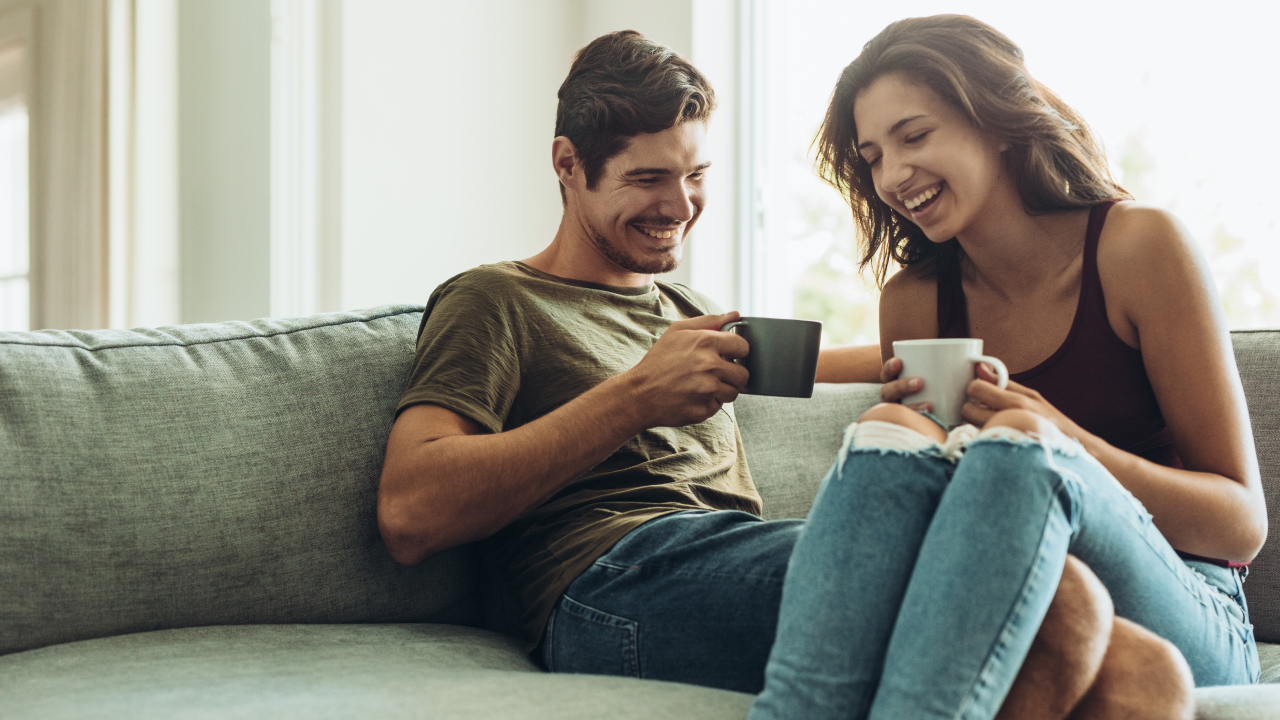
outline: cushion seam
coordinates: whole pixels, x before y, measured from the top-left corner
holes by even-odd
[[[145,347],[193,347],[203,345],[259,338],[263,339],[355,323],[364,323],[405,314],[421,313],[423,308],[399,311],[370,317],[351,319],[340,322],[266,333],[244,335],[240,336],[190,342],[155,342],[124,344],[89,348],[81,344],[49,343],[34,343],[13,341],[0,339],[0,345],[10,345],[28,347],[66,348],[94,352],[106,350]]]

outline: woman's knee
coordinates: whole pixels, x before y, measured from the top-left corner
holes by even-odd
[[[890,423],[911,429],[933,439],[938,442],[945,442],[947,434],[937,423],[918,412],[900,404],[892,403],[881,403],[870,408],[861,415],[859,422],[873,421]]]

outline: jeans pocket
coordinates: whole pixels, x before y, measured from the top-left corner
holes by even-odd
[[[591,674],[631,677],[640,677],[640,667],[638,655],[638,622],[601,611],[576,601],[566,595],[557,604],[548,623],[544,659],[551,672]]]

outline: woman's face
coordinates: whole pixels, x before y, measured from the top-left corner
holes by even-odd
[[[854,110],[859,154],[870,166],[876,192],[883,201],[917,225],[933,242],[943,242],[975,228],[987,214],[1018,195],[1004,168],[1001,154],[1008,145],[973,127],[965,116],[927,87],[915,83],[900,73],[882,76],[856,95]]]

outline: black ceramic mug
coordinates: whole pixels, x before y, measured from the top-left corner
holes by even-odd
[[[750,347],[748,356],[734,361],[748,369],[750,375],[746,388],[741,391],[747,394],[804,398],[811,398],[813,391],[821,334],[822,323],[815,321],[757,317],[744,317],[721,327],[721,331],[735,332],[747,340]]]

